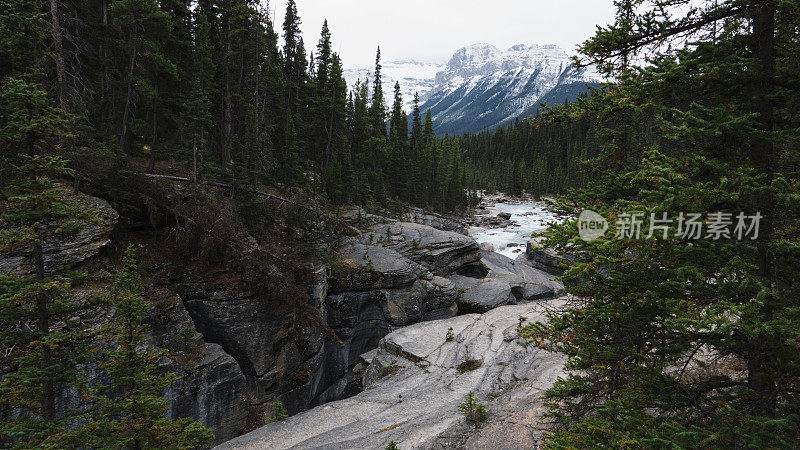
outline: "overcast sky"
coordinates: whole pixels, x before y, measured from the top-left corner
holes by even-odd
[[[339,51],[347,67],[372,65],[376,47],[380,44],[384,61],[407,59],[446,62],[455,50],[473,43],[487,42],[503,50],[515,44],[552,43],[559,45],[572,55],[577,45],[593,34],[596,24],[608,24],[613,18],[613,0],[403,0],[399,1],[379,0],[296,0],[307,50],[315,48],[324,18],[328,19],[335,50]],[[285,10],[286,0],[271,0],[269,7],[277,13],[276,27],[280,30]]]

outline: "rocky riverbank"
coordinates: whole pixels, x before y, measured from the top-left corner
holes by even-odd
[[[340,241],[330,262],[306,267],[308,302],[301,305],[249,292],[233,274],[223,269],[213,273],[190,270],[173,271],[168,261],[158,260],[156,243],[139,242],[142,256],[149,259],[148,297],[154,304],[147,317],[151,344],[166,351],[159,365],[180,378],[166,390],[169,417],[192,417],[213,430],[219,444],[260,426],[273,401],[280,401],[297,420],[331,410],[329,403],[369,395],[391,378],[380,377],[382,367],[395,365],[392,358],[416,355],[396,362],[399,375],[426,365],[439,367],[440,374],[418,381],[434,394],[452,374],[448,365],[461,358],[484,359],[484,368],[467,377],[478,385],[469,385],[486,396],[501,395],[492,385],[498,374],[511,384],[529,378],[522,367],[504,372],[499,361],[512,362],[510,355],[523,347],[509,339],[520,315],[535,316],[539,302],[558,297],[564,288],[549,275],[528,264],[482,249],[459,220],[414,209],[397,220],[358,211],[341,215],[352,227],[353,235]],[[97,280],[80,289],[76,317],[58,326],[100,329],[113,314],[108,305],[90,300],[108,294],[109,269],[113,266],[113,250],[119,215],[106,201],[79,193],[80,201],[96,211],[101,220],[44,248],[47,270],[76,269]],[[450,363],[428,359],[413,346],[434,341],[453,326],[455,344],[446,346]],[[1,273],[29,273],[25,249],[1,254]],[[66,391],[60,406],[79,409],[91,406]],[[396,394],[411,397],[415,385],[397,381]],[[457,424],[453,415],[437,429],[436,437]],[[102,382],[103,374],[99,367],[87,367],[98,378],[92,382]],[[460,383],[461,374],[446,382],[447,387]],[[417,425],[410,423],[403,431],[414,434]],[[388,417],[400,417],[403,412],[390,412]],[[519,309],[496,309],[519,304]],[[463,395],[460,389],[450,400]],[[423,442],[433,442],[430,434]]]
[[[548,273],[533,267],[528,251],[513,259],[479,246],[475,238],[462,234],[453,221],[418,213],[403,218],[416,220],[422,223],[395,221],[375,216],[369,217],[369,225],[344,244],[320,306],[328,322],[345,343],[322,367],[338,367],[338,377],[326,403],[223,444],[223,448],[381,448],[393,440],[402,448],[522,448],[535,446],[543,431],[541,394],[562,372],[562,358],[525,344],[516,337],[516,328],[527,321],[544,320],[545,310],[563,307],[563,286]],[[488,407],[489,422],[477,430],[465,425],[457,406],[468,391],[474,391]],[[444,224],[450,231],[433,228],[427,225]]]
[[[517,337],[517,326],[530,321],[545,320],[545,310],[563,307],[564,300],[550,300],[541,302],[499,307],[483,314],[472,314],[418,324],[396,330],[381,340],[377,349],[364,355],[370,361],[364,378],[368,380],[366,390],[353,397],[329,403],[257,430],[221,445],[220,449],[316,449],[348,449],[383,448],[392,440],[402,449],[421,448],[535,448],[546,426],[541,394],[563,373],[563,357],[526,344]],[[477,429],[466,425],[457,407],[468,392],[473,392],[487,407],[488,421]]]

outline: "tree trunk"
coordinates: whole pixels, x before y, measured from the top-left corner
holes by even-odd
[[[157,137],[157,116],[155,106],[152,113],[152,134],[150,143],[149,156],[148,166],[146,172],[148,173],[152,173],[154,169],[155,161],[155,148]]]
[[[126,100],[123,114],[120,138],[119,149],[121,152],[125,150],[126,142],[128,131],[128,123],[130,114],[133,91],[133,81],[137,49],[134,40],[133,32],[131,32],[130,41],[131,39],[131,53]]]
[[[59,105],[62,110],[67,111],[65,79],[65,69],[61,31],[60,29],[58,13],[58,5],[57,0],[50,0],[51,25],[51,29],[53,40],[55,65],[58,88],[58,95]]]
[[[230,19],[228,17],[226,28],[226,55],[224,60],[225,70],[224,79],[225,77],[225,89],[223,118],[222,147],[222,165],[225,169],[230,162],[231,154],[232,122],[231,75],[230,64],[228,60],[231,52]]]
[[[323,188],[325,188],[324,183],[328,182],[327,181],[327,174],[330,162],[332,150],[333,123],[334,119],[334,110],[332,109],[331,113],[325,126],[326,136],[326,145],[323,162],[322,178],[323,182]]]
[[[193,164],[192,177],[192,181],[195,185],[197,182],[197,152],[198,154],[197,147],[197,138],[195,137],[193,141]]]
[[[103,94],[103,101],[101,109],[101,129],[104,134],[109,130],[110,103],[108,65],[108,56],[106,44],[107,40],[108,10],[107,0],[101,0],[100,7],[100,13],[102,26],[102,37],[98,49],[98,56],[102,62],[103,72],[101,83],[101,90]]]
[[[755,41],[755,54],[760,63],[760,71],[757,83],[754,110],[759,116],[760,129],[767,134],[774,132],[774,113],[771,98],[775,88],[775,60],[774,53],[775,37],[775,5],[773,0],[766,0],[756,3],[754,12],[753,31]],[[748,362],[748,384],[758,394],[760,401],[755,412],[768,416],[774,416],[776,407],[775,388],[775,380],[765,370],[763,357],[765,348],[769,345],[766,336],[760,335],[750,339]],[[757,260],[758,274],[772,284],[773,275],[769,249],[773,227],[774,200],[771,192],[757,193],[754,199],[754,207],[763,217],[757,242]],[[755,138],[752,147],[751,160],[767,177],[765,184],[769,185],[774,178],[776,153],[773,142],[768,138]],[[763,321],[770,320],[771,313],[768,306],[761,310]]]

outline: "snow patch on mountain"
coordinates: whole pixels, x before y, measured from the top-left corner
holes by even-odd
[[[445,68],[444,63],[426,62],[411,60],[402,60],[398,61],[390,61],[382,63],[382,82],[388,107],[392,105],[394,82],[399,82],[406,112],[410,112],[413,105],[414,92],[419,93],[421,99],[425,98],[434,86],[436,74]],[[344,76],[349,88],[352,89],[357,80],[368,80],[370,92],[374,75],[374,67],[350,67],[344,69]]]
[[[399,81],[406,111],[412,111],[414,92],[419,93],[422,111],[431,110],[435,129],[438,134],[459,134],[475,132],[505,124],[517,118],[535,114],[541,102],[560,103],[567,99],[573,99],[587,90],[587,85],[600,84],[604,80],[594,67],[576,68],[570,56],[562,49],[554,44],[515,45],[504,51],[488,43],[478,43],[457,50],[446,64],[410,60],[390,61],[382,64],[383,85],[387,106],[391,106],[394,84]],[[357,80],[367,81],[370,92],[374,73],[374,67],[348,67],[344,72],[348,86],[352,89]]]
[[[541,101],[560,102],[574,97],[587,90],[586,84],[596,84],[602,82],[602,76],[593,68],[577,68],[564,50],[554,44],[536,45],[516,45],[503,52],[491,44],[481,43],[458,49],[444,69],[436,74],[434,85],[420,108],[424,111],[430,108],[437,133],[461,134],[494,127],[536,112]]]

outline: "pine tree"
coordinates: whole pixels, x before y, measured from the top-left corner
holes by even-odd
[[[306,71],[307,65],[306,60],[305,49],[300,29],[301,22],[298,13],[295,0],[288,0],[283,26],[284,36],[284,71],[287,84],[286,89],[286,104],[291,114],[296,115],[302,102],[301,95],[302,88],[306,78]]]
[[[0,191],[0,222],[12,226],[0,232],[0,247],[5,251],[24,251],[27,257],[21,269],[33,272],[33,276],[21,277],[11,275],[0,277],[0,339],[13,363],[0,384],[0,403],[6,408],[12,408],[19,413],[0,427],[0,437],[22,448],[60,447],[71,445],[67,428],[74,421],[79,411],[57,414],[56,397],[69,384],[80,394],[83,390],[82,379],[75,366],[86,357],[83,333],[64,329],[54,329],[53,324],[64,319],[74,309],[69,280],[54,275],[46,263],[43,250],[48,240],[77,233],[89,221],[95,220],[92,212],[80,207],[65,186],[59,184],[60,179],[70,173],[62,158],[51,156],[32,156],[24,154],[4,161],[1,172],[9,181]]]
[[[419,95],[415,92],[413,103],[409,147],[411,163],[411,167],[409,176],[411,187],[409,194],[409,198],[411,202],[417,204],[422,201],[424,181],[424,168],[421,157],[423,153],[422,144],[422,134],[423,130],[422,121],[419,105]]]
[[[757,238],[685,240],[674,236],[685,221],[672,221],[670,239],[601,239],[588,243],[577,238],[575,222],[553,228],[547,242],[560,248],[572,245],[578,259],[564,275],[570,290],[582,300],[567,315],[550,317],[550,325],[529,327],[527,336],[566,354],[571,375],[548,392],[556,415],[566,427],[551,437],[552,447],[589,447],[613,445],[623,439],[632,446],[733,448],[746,446],[784,448],[794,447],[800,428],[800,358],[796,346],[800,333],[795,319],[799,310],[796,273],[785,269],[797,264],[795,223],[798,219],[796,138],[783,139],[798,122],[798,115],[789,112],[798,105],[791,82],[798,75],[781,63],[797,56],[797,34],[781,32],[782,26],[797,20],[792,9],[781,3],[731,0],[691,7],[686,15],[673,15],[665,10],[621,14],[627,20],[602,29],[581,47],[586,58],[607,68],[624,66],[646,48],[651,52],[649,66],[626,70],[614,85],[585,102],[548,112],[555,121],[596,113],[613,132],[600,134],[611,142],[588,189],[571,193],[562,208],[593,209],[611,218],[625,210],[642,212],[645,217],[694,212],[763,215]],[[611,120],[619,113],[623,104],[633,123],[646,114],[658,114],[663,135],[654,137],[646,126],[633,135],[625,122]],[[615,157],[619,130],[628,135],[626,159]],[[679,41],[692,43],[676,50],[664,44]],[[711,25],[725,25],[719,33],[707,33]]]
[[[104,331],[119,347],[109,352],[104,367],[112,379],[112,383],[99,398],[99,415],[81,431],[92,447],[139,448],[167,447],[172,448],[194,448],[213,439],[213,434],[196,422],[191,422],[187,419],[170,420],[164,416],[167,409],[166,401],[162,396],[163,390],[178,378],[172,373],[159,373],[157,361],[163,354],[147,344],[147,326],[143,324],[143,318],[150,306],[142,296],[142,276],[135,259],[135,252],[132,246],[128,246],[122,260],[123,267],[117,275],[112,295],[113,302],[116,311],[113,320]]]
[[[156,117],[155,109],[159,94],[157,90],[158,78],[162,76],[177,76],[177,67],[164,56],[162,43],[170,33],[172,25],[169,14],[161,10],[154,0],[119,0],[109,5],[109,14],[113,19],[113,25],[118,29],[117,44],[127,59],[125,74],[125,92],[121,102],[124,106],[122,114],[119,135],[119,151],[127,150],[132,124],[140,134],[149,134],[155,125]],[[138,93],[146,99],[145,111],[139,111],[139,117],[144,112],[153,114],[149,121],[143,120],[131,123],[134,116],[135,97]]]
[[[370,113],[371,125],[373,128],[373,135],[387,137],[386,118],[386,108],[382,86],[382,67],[380,62],[381,58],[381,52],[379,46],[376,53],[376,59],[373,83],[372,100],[370,108]]]
[[[352,162],[347,150],[347,86],[344,78],[342,64],[338,54],[332,53],[328,78],[325,84],[325,90],[321,97],[325,103],[325,107],[321,110],[322,130],[322,140],[324,147],[324,158],[322,168],[323,179],[326,184],[326,190],[331,198],[337,201],[342,201],[347,189],[345,179],[350,170]]]
[[[476,426],[485,421],[486,421],[487,415],[484,405],[479,402],[471,390],[465,397],[464,401],[458,404],[459,412],[464,416],[469,424]]]
[[[209,154],[209,146],[208,132],[213,124],[213,117],[211,111],[213,104],[213,98],[216,94],[213,79],[216,68],[212,55],[213,49],[211,41],[211,25],[209,21],[209,12],[202,8],[198,8],[194,14],[194,33],[195,37],[193,74],[191,80],[190,96],[184,105],[185,115],[184,119],[187,130],[187,134],[191,136],[193,171],[192,178],[196,180],[198,175],[198,168],[202,169],[203,161]]]
[[[434,199],[436,187],[439,181],[437,177],[437,143],[433,129],[432,117],[429,109],[426,112],[423,131],[421,137],[419,160],[422,165],[422,169],[423,185],[425,188],[423,192],[425,204],[432,205]]]
[[[399,82],[396,82],[394,88],[394,99],[390,121],[389,145],[391,149],[389,173],[393,173],[391,180],[391,186],[393,194],[403,199],[407,198],[407,184],[409,173],[409,160],[406,149],[408,136],[408,126],[403,109],[402,95]]]
[[[16,411],[12,418],[5,418],[0,427],[0,441],[18,448],[64,448],[74,446],[69,427],[80,417],[80,411],[69,411],[64,414],[57,414],[55,401],[60,392],[69,385],[77,395],[85,394],[85,385],[76,365],[86,359],[85,336],[81,332],[51,329],[53,322],[65,319],[74,309],[69,280],[55,277],[21,279],[8,276],[0,278],[0,337],[12,363],[11,369],[0,383],[0,408]]]
[[[327,20],[325,20],[322,27],[320,39],[317,45],[317,50],[318,56],[317,60],[316,79],[317,88],[321,91],[325,91],[331,69],[331,59],[332,55],[331,44],[331,36]]]
[[[23,277],[8,275],[0,279],[0,338],[12,363],[0,384],[0,397],[3,407],[15,409],[19,414],[0,425],[2,440],[20,447],[36,448],[43,445],[64,446],[65,429],[72,417],[57,415],[55,401],[60,389],[71,382],[77,387],[81,383],[74,367],[84,355],[81,345],[82,335],[65,330],[52,330],[53,322],[63,317],[71,308],[69,280],[53,276],[51,267],[46,266],[44,251],[47,241],[57,236],[78,232],[92,215],[79,206],[60,182],[71,174],[64,159],[51,151],[62,141],[69,142],[70,134],[66,131],[73,118],[54,106],[44,90],[36,81],[38,61],[45,53],[42,17],[31,2],[7,1],[2,4],[0,54],[4,62],[0,67],[0,145],[3,149],[0,166],[0,222],[6,225],[0,233],[0,247],[5,251],[21,251],[25,254],[22,271],[34,275]]]

